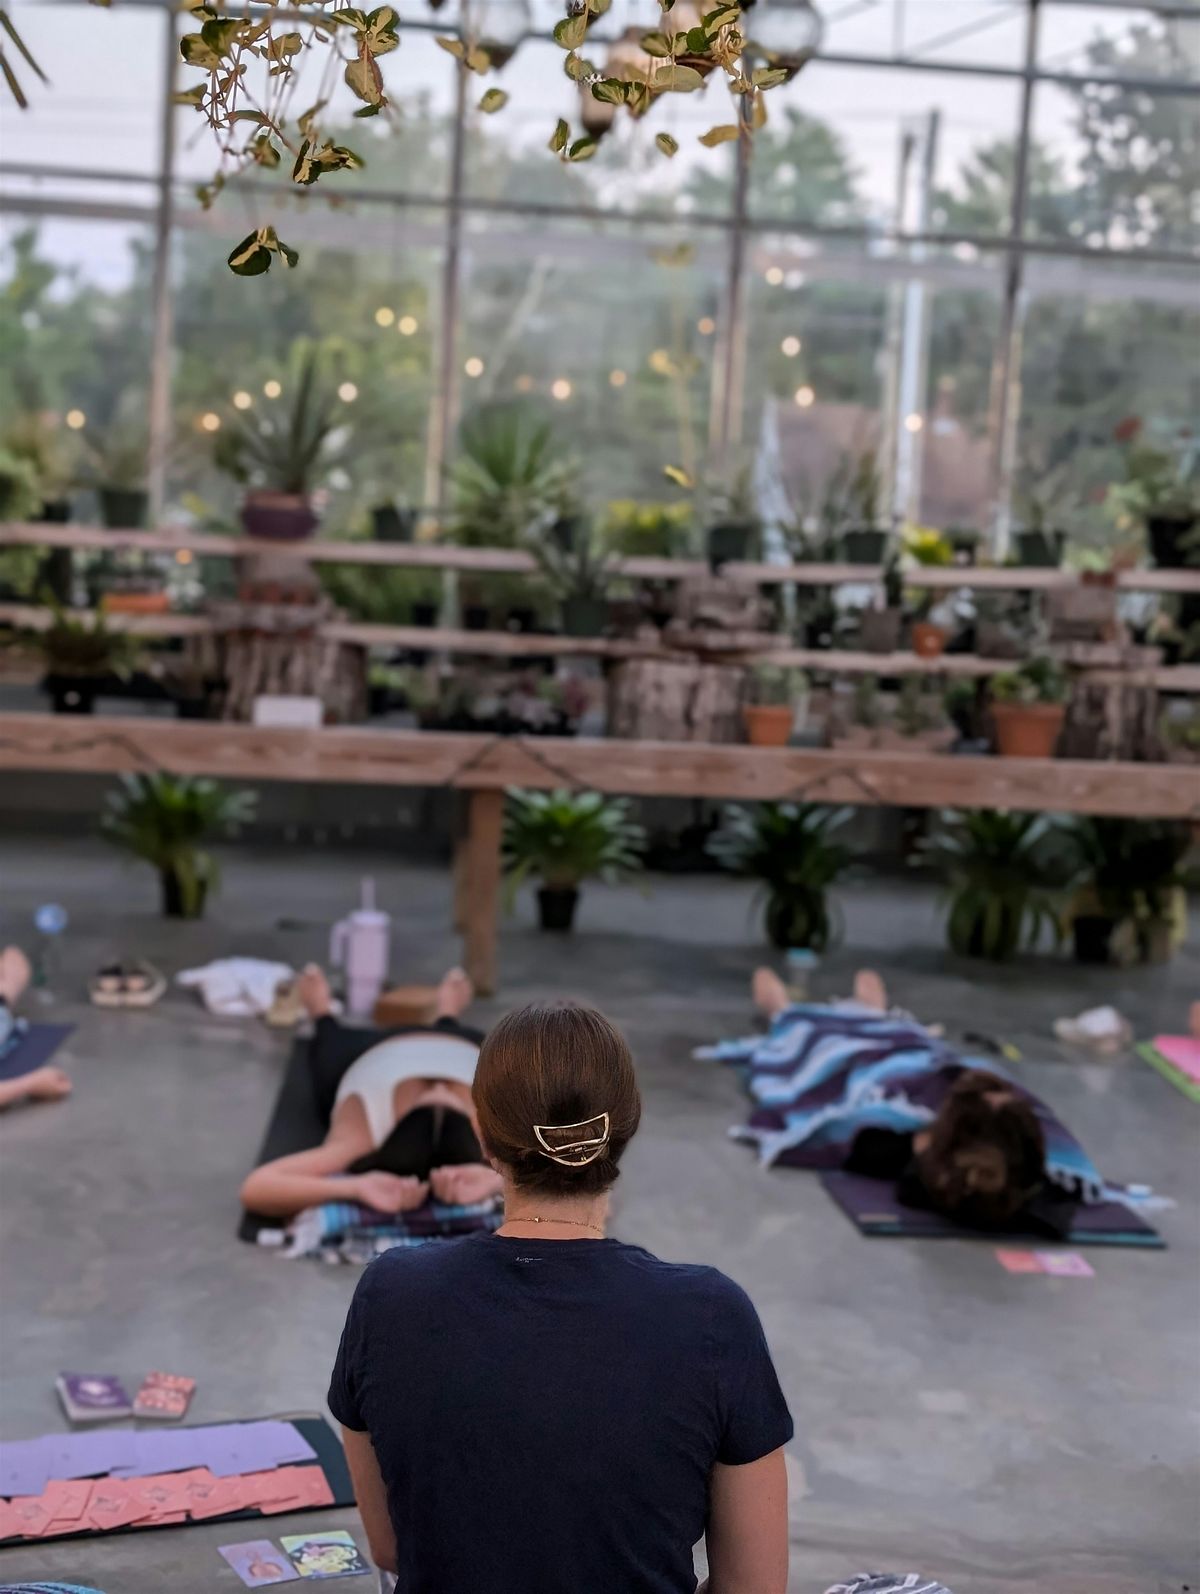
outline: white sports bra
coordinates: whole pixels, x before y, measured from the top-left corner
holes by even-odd
[[[470,1086],[473,1081],[479,1048],[475,1043],[459,1035],[434,1032],[418,1032],[389,1038],[372,1047],[352,1064],[340,1082],[335,1099],[335,1106],[354,1095],[362,1102],[375,1149],[384,1142],[395,1125],[393,1094],[398,1084],[411,1079],[445,1080]]]

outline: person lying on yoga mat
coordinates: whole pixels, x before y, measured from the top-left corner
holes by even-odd
[[[935,1210],[970,1228],[1010,1231],[1015,1226],[1065,1239],[1079,1204],[1079,1192],[1061,1188],[1048,1178],[1044,1118],[1052,1117],[1032,1096],[996,1073],[966,1065],[907,1015],[894,1013],[895,1035],[874,1021],[890,1014],[883,980],[872,971],[859,971],[852,999],[821,1005],[794,1005],[781,978],[764,967],[752,977],[754,1003],[771,1021],[782,1054],[788,1054],[789,1020],[820,1019],[816,1048],[793,1059],[805,1080],[790,1079],[788,1090],[825,1092],[820,1106],[811,1107],[810,1135],[795,1141],[788,1162],[805,1166],[804,1148],[809,1146],[812,1166],[829,1167],[897,1181],[899,1199],[905,1205]],[[890,1065],[921,1072],[920,1126],[913,1129],[880,1089]],[[904,1110],[914,1107],[913,1080],[904,1081]],[[846,1048],[843,1064],[837,1048]]]
[[[16,1005],[31,981],[30,962],[18,948],[11,946],[0,950],[0,1062],[17,1049],[28,1027],[16,1014]],[[8,1079],[0,1080],[0,1111],[24,1100],[56,1101],[68,1095],[72,1089],[71,1080],[62,1069],[47,1065]]]
[[[482,1035],[458,1022],[475,995],[470,980],[460,968],[449,971],[438,986],[435,1024],[390,1032],[364,1051],[361,1030],[345,1028],[332,1014],[332,993],[323,971],[310,964],[297,979],[297,995],[316,1024],[308,1055],[316,1102],[329,1127],[323,1144],[258,1166],[244,1181],[240,1196],[247,1210],[265,1217],[290,1217],[307,1208],[333,1201],[354,1201],[384,1213],[416,1210],[432,1195],[444,1204],[467,1205],[500,1193],[501,1179],[484,1160],[470,1091]]]
[[[665,1263],[641,1248],[607,1237],[609,1193],[640,1119],[641,1101],[628,1045],[598,1011],[564,1004],[527,1007],[502,1018],[481,1048],[473,1091],[483,1143],[504,1180],[505,1222],[498,1231],[422,1248],[390,1250],[365,1269],[348,1313],[327,1400],[342,1429],[359,1508],[376,1565],[397,1575],[397,1594],[697,1594],[692,1547],[707,1539],[710,1594],[784,1594],[788,1577],[787,1479],[783,1448],[794,1430],[755,1308],[739,1286],[710,1267]]]

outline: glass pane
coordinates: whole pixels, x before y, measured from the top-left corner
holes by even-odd
[[[1195,81],[1200,74],[1200,8],[1195,17],[1169,16],[1133,6],[1044,4],[1040,30],[1039,67],[1043,71],[1153,78],[1161,77]]]

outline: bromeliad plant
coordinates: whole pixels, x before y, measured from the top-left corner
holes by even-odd
[[[707,843],[710,854],[731,871],[760,880],[766,894],[765,925],[769,939],[775,947],[825,949],[835,937],[839,923],[828,897],[829,889],[853,861],[850,849],[838,838],[853,810],[810,803],[761,803],[751,808],[733,804],[725,810],[720,826]]]
[[[922,847],[922,854],[944,868],[949,878],[948,944],[959,955],[997,961],[1009,961],[1024,947],[1034,947],[1046,929],[1058,935],[1057,899],[1066,878],[1056,824],[1047,816],[984,810],[942,813],[934,836]]]
[[[530,877],[541,882],[538,894],[542,929],[568,930],[572,926],[580,884],[593,877],[613,884],[640,869],[647,839],[643,827],[629,817],[629,802],[592,792],[578,793],[562,790],[550,792],[509,791],[504,827],[503,850],[507,898],[510,906],[520,885]]]
[[[154,866],[160,875],[163,912],[167,917],[201,918],[208,893],[215,888],[219,880],[218,864],[203,844],[217,836],[229,836],[254,817],[258,794],[247,790],[230,790],[209,779],[158,773],[123,776],[117,791],[109,796],[101,824],[102,833],[117,846]]]

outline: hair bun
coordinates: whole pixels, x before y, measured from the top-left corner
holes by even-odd
[[[596,1161],[607,1152],[611,1134],[610,1115],[606,1111],[590,1119],[567,1125],[534,1125],[533,1129],[541,1155],[562,1166],[572,1168],[582,1168]]]

